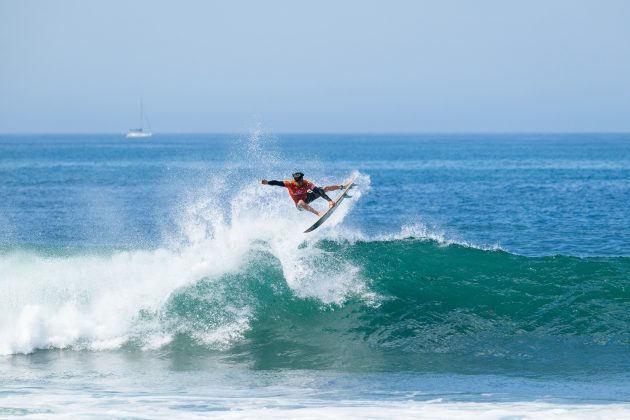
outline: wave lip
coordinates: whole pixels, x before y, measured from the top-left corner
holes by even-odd
[[[430,228],[424,223],[417,222],[409,224],[402,225],[400,232],[393,234],[378,235],[371,240],[380,241],[391,241],[411,239],[424,240],[433,241],[443,246],[456,245],[483,250],[488,250],[493,251],[504,250],[499,244],[487,245],[481,245],[455,237],[449,236],[445,231],[440,229]]]

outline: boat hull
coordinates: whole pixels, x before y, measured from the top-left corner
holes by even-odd
[[[126,134],[127,139],[128,138],[142,138],[151,137],[152,135],[152,133],[140,132],[130,132]]]

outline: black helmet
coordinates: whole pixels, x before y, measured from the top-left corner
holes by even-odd
[[[295,181],[301,181],[303,179],[304,175],[303,173],[298,171],[298,172],[293,173],[292,175]]]

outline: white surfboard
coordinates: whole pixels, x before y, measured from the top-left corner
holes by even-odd
[[[354,178],[352,178],[345,186],[340,196],[334,200],[335,206],[327,210],[314,224],[304,231],[304,233],[308,233],[316,229],[324,223],[332,214],[336,210],[343,199],[347,196],[348,192],[354,185]]]

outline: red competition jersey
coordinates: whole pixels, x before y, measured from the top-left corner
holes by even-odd
[[[291,197],[296,204],[301,200],[306,199],[308,192],[314,188],[314,184],[307,180],[303,180],[302,186],[298,186],[296,181],[292,180],[293,181],[284,180],[284,185],[287,189]]]

